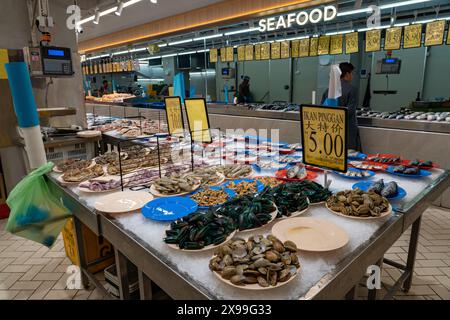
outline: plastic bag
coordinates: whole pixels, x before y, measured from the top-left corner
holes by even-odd
[[[62,230],[68,218],[72,216],[71,212],[62,204],[62,202],[51,193],[43,175],[51,171],[54,165],[52,161],[28,174],[22,181],[20,181],[12,191],[7,199],[7,203],[11,211],[6,227],[7,231],[22,237],[42,244],[48,247],[51,247]]]

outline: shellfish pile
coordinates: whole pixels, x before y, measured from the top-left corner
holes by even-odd
[[[191,199],[195,201],[198,205],[203,207],[212,206],[216,206],[224,203],[228,200],[229,196],[228,194],[223,188],[218,190],[212,190],[208,188],[204,188],[206,189],[202,190],[191,196]]]
[[[218,171],[224,174],[224,176],[228,179],[233,179],[244,178],[250,176],[252,173],[252,169],[250,166],[246,165],[227,165],[218,167],[217,168]]]
[[[365,192],[358,188],[357,189],[338,192],[327,200],[327,205],[329,209],[347,216],[366,217],[377,217],[388,211],[390,206],[388,200],[373,191]]]
[[[234,238],[228,243],[217,248],[215,252],[215,256],[210,260],[209,267],[213,272],[217,272],[222,278],[228,280],[234,285],[243,286],[255,284],[265,288],[272,286],[273,287],[285,282],[295,276],[300,266],[295,243],[288,241],[283,243],[275,237],[271,235],[266,237],[258,235],[249,238],[246,242],[244,239]]]

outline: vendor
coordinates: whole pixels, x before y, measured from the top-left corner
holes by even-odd
[[[250,77],[244,75],[242,83],[239,85],[238,96],[238,103],[247,103],[252,102],[252,99],[250,91],[250,87],[249,80],[250,82]]]
[[[103,83],[99,90],[99,93],[100,97],[106,94],[108,94],[108,89],[109,85],[107,80],[103,80]]]
[[[339,64],[341,74],[340,79],[341,77],[342,96],[338,98],[338,105],[344,107],[348,108],[348,119],[347,117],[348,127],[347,140],[348,148],[351,149],[361,151],[361,144],[358,127],[356,114],[358,103],[358,92],[357,88],[352,85],[354,66],[350,63],[344,62]],[[322,105],[328,97],[328,88],[323,96],[322,101]]]

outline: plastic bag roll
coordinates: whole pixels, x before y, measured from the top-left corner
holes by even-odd
[[[13,62],[5,64],[5,66],[7,73],[15,111],[17,117],[18,123],[21,128],[27,128],[37,126],[39,125],[39,120],[36,103],[34,97],[30,77],[27,66],[24,62]],[[39,132],[39,139],[41,136]]]
[[[20,128],[20,131],[24,139],[25,145],[25,149],[27,153],[29,161],[30,167],[33,169],[37,168],[43,165],[47,162],[46,157],[45,151],[41,134],[40,126],[34,126],[36,127],[24,128]]]
[[[340,75],[341,77],[341,71],[338,65],[332,65],[330,71],[330,78],[329,85],[328,98],[331,99],[336,99],[342,96],[342,91]]]

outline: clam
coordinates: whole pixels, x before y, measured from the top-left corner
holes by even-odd
[[[256,268],[265,267],[269,265],[270,263],[267,259],[261,258],[259,259],[258,260],[254,262],[254,264]]]
[[[229,280],[231,277],[237,274],[236,267],[232,266],[226,266],[222,271],[222,275],[221,273],[222,278]]]
[[[260,286],[263,287],[269,287],[269,283],[268,282],[264,277],[260,276],[258,278],[257,276],[257,281]]]
[[[268,261],[272,262],[276,262],[280,260],[280,254],[276,251],[272,250],[265,252],[265,257]]]
[[[223,261],[226,266],[231,266],[233,264],[233,260],[231,256],[229,255],[227,255],[223,257]]]
[[[285,251],[285,248],[282,243],[278,240],[274,241],[273,242],[273,250],[274,248],[277,252],[282,253]]]
[[[245,278],[243,275],[235,275],[230,278],[231,283],[232,283],[236,285],[243,285],[243,280],[244,282]]]
[[[285,282],[291,278],[291,273],[289,269],[284,269],[279,272],[278,281],[281,282]]]
[[[296,244],[294,242],[287,240],[289,241],[284,242],[284,247],[288,250],[292,252],[297,252],[297,249],[298,251]]]

